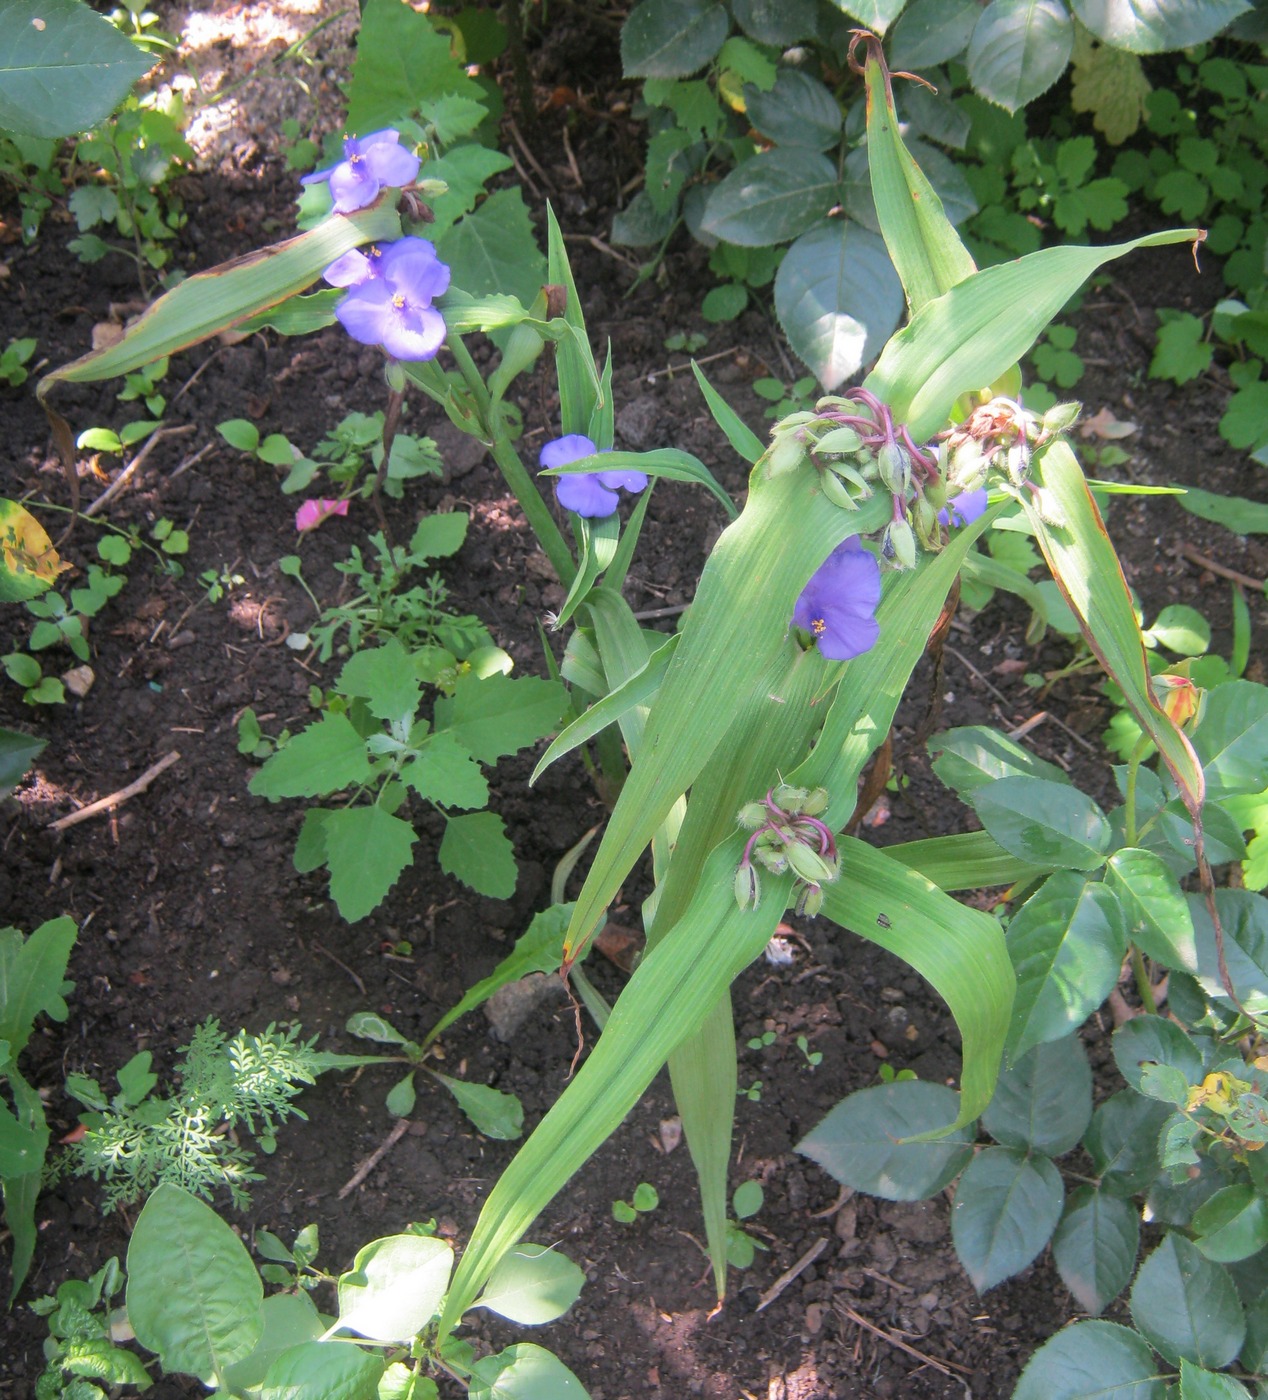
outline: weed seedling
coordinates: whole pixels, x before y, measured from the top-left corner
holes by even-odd
[[[633,1223],[641,1213],[648,1213],[656,1209],[659,1204],[659,1194],[650,1183],[642,1182],[636,1188],[631,1201],[617,1200],[612,1203],[612,1215],[618,1222],[628,1224]]]

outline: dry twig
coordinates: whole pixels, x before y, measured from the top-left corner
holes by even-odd
[[[173,750],[153,765],[131,784],[72,813],[49,824],[48,829],[56,832],[60,832],[105,811],[111,811],[134,796],[145,791],[155,779],[180,759],[180,753]]]
[[[972,1370],[957,1363],[939,1360],[915,1348],[896,1335],[878,1326],[847,1305],[838,1301],[834,1303],[834,1307],[859,1326],[887,1343],[947,1376],[951,1376],[953,1372],[969,1376],[973,1374]]]
[[[147,440],[136,456],[101,496],[92,501],[82,512],[84,517],[90,517],[98,513],[121,492],[137,473],[159,441],[165,438],[189,435],[196,430],[196,425],[188,424],[175,427],[157,429]]]
[[[337,1199],[343,1200],[361,1185],[378,1164],[405,1134],[412,1124],[408,1118],[400,1118],[386,1139],[358,1166],[353,1175],[337,1194]]]
[[[1203,554],[1186,541],[1180,544],[1180,553],[1191,562],[1212,573],[1242,585],[1258,592],[1263,592],[1268,585],[1268,581],[1251,576],[1223,565]]]
[[[822,1254],[829,1244],[828,1237],[819,1237],[790,1268],[786,1271],[762,1294],[756,1309],[757,1313],[763,1310],[771,1303]]]

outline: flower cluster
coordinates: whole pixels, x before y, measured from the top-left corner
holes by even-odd
[[[438,258],[434,245],[424,238],[404,237],[388,245],[347,252],[327,267],[323,275],[330,285],[348,290],[336,307],[335,316],[355,341],[380,347],[394,360],[422,361],[436,356],[446,336],[445,321],[432,302],[448,288],[451,270]],[[301,184],[329,182],[335,212],[347,214],[372,204],[382,189],[411,185],[420,170],[420,158],[400,144],[400,133],[390,127],[362,138],[345,137],[343,161],[302,178]]]
[[[374,132],[362,138],[344,137],[344,159],[332,166],[301,178],[301,185],[328,182],[335,212],[347,214],[366,207],[373,203],[383,188],[397,188],[408,185],[416,178],[421,164],[419,157],[400,145],[400,133],[390,128]]]
[[[635,470],[613,470],[599,472],[566,474],[556,480],[557,497],[563,506],[581,516],[589,518],[607,518],[617,511],[619,500],[617,491],[622,488],[636,495],[647,487],[648,475]],[[548,442],[541,450],[539,461],[543,469],[560,468],[598,452],[595,443],[584,434],[568,434]]]
[[[982,487],[992,469],[1004,475],[1015,488],[1028,481],[1034,454],[1074,424],[1080,410],[1078,403],[1057,404],[1040,417],[1008,398],[998,397],[975,409],[964,422],[947,433],[943,451],[949,485],[963,492],[972,492]]]
[[[373,246],[367,251],[353,250],[330,264],[323,276],[332,285],[349,289],[336,307],[335,316],[351,336],[361,343],[381,346],[392,359],[417,362],[435,357],[447,335],[444,319],[432,302],[448,288],[451,270],[439,260],[433,243],[420,237],[405,237],[383,247]]]
[[[761,890],[758,864],[775,875],[791,870],[796,878],[796,913],[815,916],[823,905],[823,885],[835,881],[841,874],[834,834],[819,817],[828,805],[829,796],[824,788],[806,789],[782,783],[768,792],[762,801],[746,804],[736,817],[740,826],[753,832],[747,843],[735,878],[735,896],[741,910],[759,907]]]

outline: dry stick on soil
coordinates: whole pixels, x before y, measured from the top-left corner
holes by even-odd
[[[405,1134],[412,1124],[408,1118],[400,1118],[388,1136],[375,1151],[362,1161],[346,1184],[337,1193],[337,1200],[343,1200],[362,1184],[369,1174]]]
[[[779,1297],[782,1292],[824,1252],[829,1242],[828,1237],[820,1237],[813,1245],[808,1248],[792,1267],[783,1273],[762,1295],[755,1311],[760,1312]]]
[[[136,795],[145,791],[158,776],[180,759],[180,752],[172,751],[148,769],[131,784],[72,813],[49,824],[47,829],[59,832],[101,813],[112,810]]]
[[[1268,585],[1268,581],[1256,578],[1218,563],[1200,552],[1186,541],[1180,545],[1180,553],[1191,562],[1217,575],[1233,581],[1258,592],[1263,592]]]
[[[196,430],[196,425],[189,424],[177,427],[157,429],[148,439],[138,454],[101,496],[92,501],[82,512],[83,517],[90,517],[98,513],[123,490],[144,464],[154,447],[164,438],[188,435]]]
[[[915,1348],[896,1335],[876,1325],[844,1303],[834,1302],[833,1306],[857,1325],[893,1346],[925,1364],[929,1365],[948,1377],[954,1372],[969,1376],[974,1375],[972,1370],[957,1363],[939,1360]]]
[[[369,996],[363,980],[350,967],[318,942],[314,941],[310,945],[325,956],[348,975],[354,983],[363,997]]]
[[[1007,697],[997,688],[959,651],[948,644],[945,649],[947,653],[953,656],[1000,701],[1007,705],[1011,704]],[[1097,750],[1094,745],[1054,715],[1047,711],[1049,718],[1072,739],[1089,753],[1096,754]]]

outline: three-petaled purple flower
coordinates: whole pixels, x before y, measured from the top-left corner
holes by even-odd
[[[637,470],[618,470],[570,474],[559,477],[556,482],[558,498],[563,507],[587,518],[606,518],[616,512],[619,503],[618,488],[637,494],[646,488],[648,480],[647,475]],[[596,453],[598,449],[592,440],[582,434],[568,434],[549,442],[542,448],[539,459],[541,467],[545,469],[561,467]]]
[[[447,335],[444,319],[432,303],[449,285],[450,269],[438,259],[434,245],[424,238],[406,237],[383,247],[372,247],[367,254],[355,249],[330,265],[323,276],[333,285],[350,288],[335,308],[335,316],[354,339],[362,343],[381,346],[394,360],[419,361],[434,358]]]
[[[977,520],[986,511],[988,504],[988,490],[984,487],[951,497],[944,508],[938,512],[938,522],[950,528],[960,528]]]
[[[824,658],[836,661],[848,660],[869,650],[877,641],[880,629],[874,615],[881,596],[880,567],[874,556],[862,548],[857,537],[851,536],[838,545],[811,578],[795,604],[792,623],[812,636]]]
[[[389,128],[373,132],[362,138],[344,137],[344,160],[324,170],[302,177],[301,183],[306,185],[328,181],[335,212],[347,214],[371,205],[384,187],[398,188],[410,184],[417,176],[421,163],[419,157],[400,145],[400,133]]]

